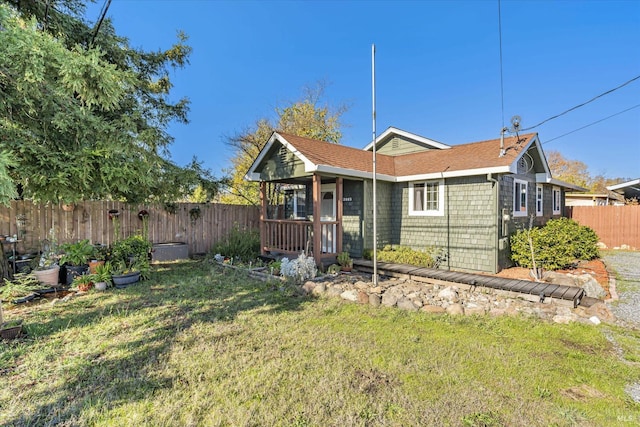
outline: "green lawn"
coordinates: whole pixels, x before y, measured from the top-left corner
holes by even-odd
[[[0,345],[0,425],[148,425],[305,426],[426,425],[430,426],[633,425],[640,423],[640,406],[624,393],[626,383],[640,382],[640,333],[609,326],[559,325],[526,318],[450,317],[349,304],[335,299],[295,297],[289,289],[248,279],[243,274],[207,263],[191,261],[153,268],[151,280],[123,289],[92,293],[55,306],[47,303],[23,309],[5,307],[6,318],[24,317],[29,338]]]

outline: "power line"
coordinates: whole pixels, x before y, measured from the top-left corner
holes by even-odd
[[[611,93],[627,85],[636,80],[640,79],[640,75],[639,75],[614,88],[600,94],[587,101],[573,107],[563,112],[546,119],[539,123],[533,126],[521,130],[524,131],[530,130],[536,128],[545,123],[568,113],[576,109],[586,105],[592,102],[601,97]]]
[[[542,143],[543,145],[563,137],[581,130],[611,118],[631,110],[640,107],[640,103],[636,105],[631,107],[617,113],[613,114],[609,116],[586,125],[572,131],[566,133],[557,137],[551,139]]]

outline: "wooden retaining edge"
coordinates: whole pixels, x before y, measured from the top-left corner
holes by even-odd
[[[378,272],[390,277],[399,278],[412,281],[447,286],[455,286],[460,289],[467,290],[479,290],[486,293],[492,293],[507,298],[517,298],[536,303],[540,303],[540,297],[536,295],[503,290],[487,287],[480,285],[472,285],[456,282],[452,282],[420,276],[403,273],[399,273],[378,268]],[[545,297],[542,303],[547,304],[552,303],[573,308],[577,306],[576,301],[572,300],[562,299],[550,297]],[[373,269],[362,265],[358,265],[357,270],[369,273],[372,273]]]

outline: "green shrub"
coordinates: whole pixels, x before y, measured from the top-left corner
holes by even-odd
[[[134,235],[125,239],[119,240],[115,242],[111,245],[109,259],[114,265],[120,262],[123,262],[129,265],[134,262],[148,262],[148,256],[152,248],[151,242],[140,235]]]
[[[548,221],[544,227],[527,230],[521,230],[512,235],[510,239],[511,247],[511,259],[518,265],[523,267],[532,268],[531,251],[529,244],[529,236],[532,242],[537,266],[550,270],[555,270],[569,266],[576,259],[589,260],[598,257],[598,250],[597,246],[598,238],[592,229],[567,218],[560,218]]]
[[[238,226],[234,226],[227,236],[223,239],[217,242],[212,248],[212,254],[220,254],[224,256],[245,261],[249,261],[254,259],[259,255],[260,249],[260,239],[258,230],[241,230]]]
[[[402,246],[395,247],[388,245],[381,250],[377,250],[377,257],[378,261],[401,264],[406,264],[423,267],[431,268],[434,264],[433,256],[429,252],[416,250]]]

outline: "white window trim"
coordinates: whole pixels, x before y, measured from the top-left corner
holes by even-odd
[[[528,189],[529,185],[528,181],[518,179],[514,179],[513,188],[513,217],[520,217],[527,216],[528,212],[528,193],[529,193]],[[519,204],[520,197],[516,192],[517,184],[524,184],[526,188],[525,197],[525,202],[524,211],[516,210],[516,204],[520,205]]]
[[[292,205],[292,217],[286,219],[294,219],[298,220],[301,219],[306,219],[306,216],[298,216],[298,194],[302,195],[301,198],[305,199],[305,205],[306,203],[306,189],[291,189],[286,191],[291,191]]]
[[[552,203],[553,215],[557,215],[561,214],[561,189],[558,187],[554,186],[552,190]]]
[[[542,216],[544,211],[544,188],[542,184],[537,184],[536,187],[536,216]]]
[[[408,201],[409,205],[408,208],[409,216],[444,216],[444,179],[434,180],[411,182],[409,184],[409,194]],[[414,193],[413,189],[415,184],[425,184],[425,188],[427,183],[435,183],[438,183],[438,210],[426,210],[418,211],[414,210]],[[425,198],[425,204],[426,202],[426,196]]]

